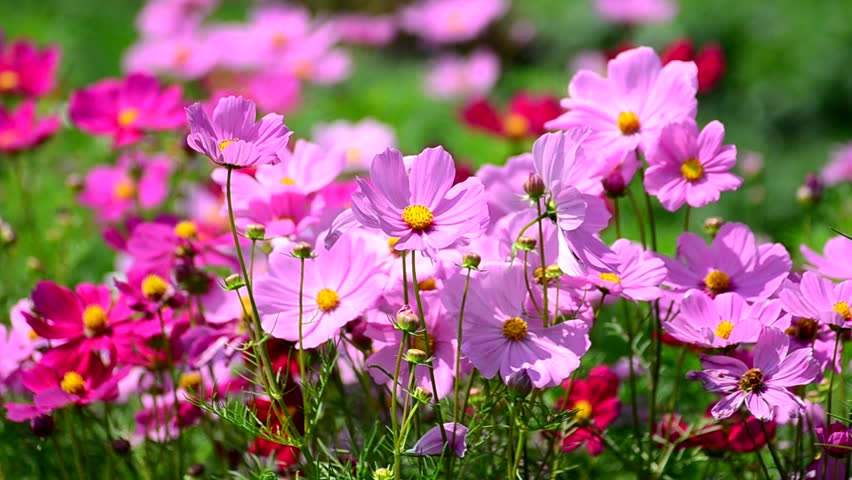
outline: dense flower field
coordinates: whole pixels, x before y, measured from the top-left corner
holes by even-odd
[[[548,64],[535,55],[549,39],[508,0],[428,0],[371,3],[359,11],[330,2],[229,4],[215,0],[149,0],[135,15],[136,38],[121,55],[121,70],[75,85],[61,73],[86,59],[67,55],[60,40],[34,38],[24,29],[0,38],[0,258],[8,279],[0,291],[0,412],[0,478],[230,478],[389,479],[745,478],[848,479],[852,460],[849,343],[852,326],[852,147],[824,143],[825,156],[795,168],[733,143],[748,128],[736,104],[752,101],[729,85],[744,74],[721,40],[663,34],[688,7],[669,0],[594,0],[584,13],[608,33],[592,43],[576,40],[569,66],[550,71],[562,93],[537,86]],[[786,197],[766,199],[780,184]],[[381,73],[359,78],[359,68]]]

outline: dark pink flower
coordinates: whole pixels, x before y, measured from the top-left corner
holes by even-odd
[[[119,220],[129,213],[142,213],[135,211],[137,205],[149,210],[158,206],[165,200],[168,193],[168,182],[172,167],[172,160],[164,156],[147,157],[141,152],[126,153],[118,159],[117,165],[101,165],[94,168],[87,175],[84,188],[79,197],[81,204],[94,208],[100,220],[110,222]]]
[[[8,111],[0,105],[0,152],[11,153],[34,148],[47,139],[60,127],[60,119],[53,116],[42,118],[35,117],[35,103],[31,100],[26,100],[19,105],[15,111]]]
[[[38,97],[49,93],[54,87],[56,71],[60,56],[60,51],[56,46],[40,50],[31,42],[23,40],[16,41],[5,46],[1,37],[0,39],[0,94],[15,93],[31,97]]]

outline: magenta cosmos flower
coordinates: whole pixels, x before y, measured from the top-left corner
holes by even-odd
[[[788,285],[778,294],[788,312],[797,316],[816,320],[823,324],[846,328],[852,327],[852,280],[848,280],[839,284],[835,284],[813,272],[804,273],[798,286]]]
[[[843,260],[852,258],[852,240],[841,235],[834,237],[826,242],[824,249],[824,255],[820,255],[815,252],[804,245],[800,246],[800,251],[805,259],[809,264],[807,268],[827,277],[843,280],[852,280],[852,262]]]
[[[609,215],[601,199],[581,192],[577,187],[593,167],[593,160],[585,155],[581,145],[589,135],[589,129],[572,128],[568,132],[548,133],[539,138],[533,146],[533,156],[535,171],[543,180],[549,196],[548,209],[555,209],[555,221],[560,231],[559,240],[558,265],[565,274],[573,276],[583,276],[585,267],[589,266],[604,271],[610,271],[611,267],[604,257],[612,254],[611,250],[595,235],[608,225]]]
[[[654,23],[664,23],[670,21],[677,12],[677,6],[670,0],[595,0],[594,5],[597,12],[602,18],[610,22],[631,24]]]
[[[439,250],[476,238],[484,233],[489,221],[487,202],[483,185],[479,179],[472,177],[454,186],[455,169],[452,157],[441,147],[427,148],[414,158],[410,173],[406,171],[402,155],[398,150],[389,149],[374,158],[371,168],[371,184],[361,178],[357,179],[358,189],[352,196],[352,212],[359,222],[367,227],[379,229],[389,236],[399,238],[393,249],[398,251],[415,250],[434,258]]]
[[[425,40],[436,44],[461,42],[473,39],[478,35],[493,21],[500,17],[507,10],[508,4],[505,0],[422,0],[403,9],[401,13],[401,26],[404,30],[417,35]]]
[[[592,132],[584,146],[591,151],[630,151],[640,148],[646,155],[655,147],[662,128],[667,124],[693,120],[696,114],[697,68],[693,62],[672,61],[663,66],[655,51],[648,47],[639,47],[622,53],[608,63],[607,79],[589,70],[582,70],[574,76],[569,85],[569,98],[563,100],[561,105],[569,111],[544,125],[548,128],[565,129],[576,127],[589,127]]]
[[[117,165],[101,165],[94,168],[87,175],[84,188],[79,197],[80,202],[84,205],[94,208],[100,220],[110,222],[119,220],[129,212],[134,212],[137,205],[145,209],[151,209],[160,205],[168,194],[168,182],[172,167],[172,161],[166,156],[147,157],[139,151],[120,156]]]
[[[658,197],[664,207],[670,211],[675,211],[685,203],[692,207],[701,207],[719,200],[721,191],[734,191],[742,185],[742,179],[730,172],[736,162],[736,147],[732,145],[723,145],[724,137],[724,127],[719,121],[712,121],[700,133],[693,122],[666,125],[660,134],[658,146],[648,158],[649,167],[645,172],[644,184],[648,193]]]
[[[620,239],[613,243],[611,248],[616,256],[610,257],[610,262],[615,264],[616,268],[612,272],[590,273],[589,279],[599,287],[607,290],[611,296],[622,297],[636,301],[649,301],[657,299],[663,294],[660,287],[667,275],[667,271],[664,261],[652,252],[644,251],[642,247],[626,239]]]
[[[19,105],[16,110],[10,112],[0,105],[0,152],[9,153],[31,149],[40,144],[53,135],[60,126],[60,121],[57,117],[35,118],[35,103],[31,100],[26,100]]]
[[[757,244],[755,237],[746,225],[738,223],[726,223],[719,231],[709,247],[700,236],[689,233],[683,233],[678,240],[676,260],[666,259],[668,271],[667,285],[682,291],[695,288],[703,290],[710,295],[714,295],[732,291],[740,294],[747,300],[752,301],[768,298],[778,290],[790,271],[792,264],[789,254],[781,244]]]
[[[115,147],[122,147],[134,143],[142,138],[147,131],[158,131],[175,129],[183,124],[184,118],[182,112],[183,103],[181,86],[173,86],[163,89],[156,78],[146,73],[132,73],[123,79],[105,79],[73,93],[69,103],[69,112],[72,122],[83,131],[98,135],[107,135],[113,137]]]
[[[812,355],[810,349],[800,349],[789,352],[790,339],[788,335],[778,329],[766,327],[761,332],[754,349],[754,367],[750,368],[740,360],[732,357],[703,355],[700,360],[704,371],[691,371],[686,376],[687,380],[700,380],[706,390],[727,395],[710,410],[713,417],[719,420],[731,417],[744,405],[757,418],[763,421],[772,421],[779,412],[795,417],[806,407],[802,399],[790,392],[788,388],[808,384],[814,380],[819,373],[819,367]]]
[[[187,136],[187,142],[192,149],[209,157],[213,162],[231,168],[240,168],[275,162],[275,153],[285,147],[292,132],[284,125],[282,115],[271,113],[262,117],[260,121],[256,121],[256,108],[254,102],[241,97],[226,97],[219,100],[211,116],[206,113],[199,102],[186,108],[186,114],[191,133]]]
[[[378,259],[361,236],[351,235],[345,238],[332,250],[317,248],[317,258],[305,261],[302,326],[302,344],[304,348],[314,348],[335,337],[343,326],[355,319],[374,306],[380,295],[385,281],[385,276],[378,268]],[[300,259],[283,252],[274,252],[269,258],[269,273],[257,279],[254,287],[258,310],[262,318],[263,329],[273,336],[295,342],[299,340]]]
[[[496,263],[481,267],[484,271],[476,279],[472,279],[466,304],[463,328],[462,351],[486,379],[499,374],[505,382],[515,372],[525,368],[534,386],[541,388],[556,386],[569,376],[579,365],[580,359],[590,346],[587,324],[580,320],[571,320],[545,328],[541,318],[531,316],[529,312],[533,310],[528,304],[523,269],[519,264]],[[446,282],[442,298],[451,316],[458,316],[465,279],[463,275],[456,275]]]
[[[4,46],[2,37],[0,39],[0,94],[16,93],[30,97],[38,97],[47,94],[54,88],[57,68],[60,56],[60,49],[53,47],[39,50],[32,42],[20,40]]]

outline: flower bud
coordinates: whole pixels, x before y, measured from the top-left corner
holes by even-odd
[[[52,434],[55,429],[55,423],[53,417],[49,415],[41,415],[31,420],[30,425],[31,431],[36,437],[43,438]]]
[[[373,477],[372,475],[373,480],[391,480],[393,477],[393,472],[391,469],[382,467],[377,469],[373,473]]]
[[[422,403],[428,403],[431,399],[433,395],[429,390],[423,387],[419,386],[414,389],[412,396],[418,401]]]
[[[479,266],[482,260],[480,255],[474,252],[467,252],[463,255],[462,262],[462,267],[469,269],[477,269]]]
[[[112,441],[112,448],[115,453],[119,455],[126,455],[131,450],[131,445],[129,441],[123,438],[117,438]]]
[[[519,250],[529,251],[533,251],[536,247],[537,241],[535,238],[525,235],[523,235],[516,240],[516,245]]]
[[[704,222],[704,230],[711,238],[715,238],[716,235],[721,227],[726,222],[720,217],[708,217]]]
[[[547,266],[544,273],[546,278],[550,279],[562,277],[563,273],[559,266],[554,264],[554,265]]]
[[[40,272],[44,270],[44,265],[42,261],[35,257],[31,256],[26,259],[25,264],[28,270],[35,272]]]
[[[507,386],[510,392],[519,398],[524,398],[532,392],[534,386],[526,368],[525,368],[511,374],[507,382]]]
[[[530,172],[528,177],[523,184],[523,188],[531,200],[537,200],[543,196],[545,192],[545,185],[543,180],[540,176],[533,172]]]
[[[412,364],[424,364],[428,358],[426,352],[415,348],[411,348],[405,353],[404,357],[406,361]]]
[[[298,242],[294,247],[292,253],[294,257],[302,259],[306,259],[311,258],[313,254],[313,250],[310,244],[303,242]]]
[[[65,186],[73,193],[78,193],[82,191],[85,186],[85,182],[81,176],[75,174],[71,174],[66,178]]]
[[[263,240],[265,236],[266,230],[264,225],[256,224],[251,224],[246,227],[245,233],[247,237],[251,240]]]
[[[192,465],[188,468],[186,473],[188,477],[195,478],[199,478],[203,476],[206,470],[203,464],[198,463]]]
[[[603,178],[602,183],[603,188],[608,197],[613,198],[618,198],[624,196],[626,190],[626,186],[624,178],[620,168],[615,168],[610,174]]]
[[[16,240],[16,236],[14,231],[10,225],[1,219],[0,220],[0,247],[5,247],[14,244]]]
[[[235,273],[235,274],[230,275],[224,279],[225,285],[225,291],[231,291],[236,290],[245,286],[245,284],[240,274]]]
[[[797,199],[802,206],[808,206],[819,203],[822,197],[823,191],[823,186],[822,182],[816,174],[808,174],[803,185],[798,188],[796,195]]]
[[[404,305],[396,314],[396,328],[410,334],[415,334],[420,326],[419,317],[408,305]]]

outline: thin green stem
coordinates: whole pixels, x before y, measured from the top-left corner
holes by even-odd
[[[754,438],[752,434],[748,424],[746,415],[741,414],[744,424],[744,428],[754,448],[755,457],[756,456],[764,474],[766,479],[770,480],[769,471],[763,459],[759,448],[757,448],[757,443]]]
[[[613,213],[616,231],[616,235],[618,238],[622,238],[621,223],[621,218],[619,204],[619,199],[614,197],[613,202]]]
[[[459,390],[461,375],[460,367],[461,359],[461,350],[463,331],[463,320],[466,302],[470,284],[470,280],[472,269],[468,268],[466,274],[465,283],[461,301],[457,329],[457,344],[454,373],[455,371],[454,394],[454,401],[453,422],[458,423],[460,404]]]
[[[684,226],[683,231],[685,232],[689,232],[691,206],[687,205],[686,205],[684,222]]]
[[[182,440],[181,436],[182,432],[180,416],[180,406],[177,391],[179,382],[175,370],[176,367],[169,337],[166,332],[162,309],[158,309],[158,316],[162,335],[164,339],[168,365],[168,372],[172,382],[172,393],[173,407],[175,418],[175,426],[177,434],[176,438],[177,456],[177,466],[178,472],[183,472],[183,457]]]
[[[784,467],[782,463],[774,445],[773,446],[772,438],[767,430],[764,421],[759,421],[761,428],[762,429],[766,439],[767,445],[776,467],[778,470],[782,479],[788,478]]]
[[[547,266],[544,244],[544,237],[542,219],[541,199],[539,199],[536,204],[537,210],[539,240],[538,241],[540,260],[540,265],[542,269],[542,273],[544,276]],[[545,276],[543,292],[543,313],[544,327],[548,327],[550,323],[550,316],[548,300],[548,288],[547,281]]]
[[[536,311],[539,315],[543,317],[541,308],[535,298],[530,281],[530,278],[528,272],[528,265],[529,251],[524,249],[523,270],[526,288],[530,299]]]
[[[636,218],[637,224],[639,230],[640,238],[643,248],[647,248],[647,243],[646,234],[645,230],[643,217],[641,213],[640,209],[634,195],[631,190],[627,189],[627,197],[631,205],[633,211]]]
[[[305,386],[307,383],[305,353],[303,341],[304,307],[304,288],[305,266],[305,258],[300,257],[300,271],[299,288],[298,311],[298,334],[299,358],[300,380],[302,384],[303,398],[303,413],[305,424],[306,447],[307,455],[311,455],[309,435],[311,429],[309,424],[310,418],[309,410],[310,402],[308,395],[305,395],[306,390]]]
[[[407,307],[409,304],[409,291],[407,275],[406,254],[407,252],[403,251],[401,254],[402,265],[403,283],[403,297],[404,303]]]
[[[830,424],[831,422],[832,409],[833,387],[835,376],[835,366],[840,344],[840,332],[835,332],[836,337],[832,359],[830,366],[831,373],[830,377],[828,393],[827,392],[826,415],[826,424]]]
[[[628,360],[630,379],[629,377],[630,389],[630,399],[632,422],[635,436],[637,440],[641,437],[640,425],[639,424],[636,376],[634,365],[635,353],[635,341],[632,317],[629,315],[628,306],[625,300],[621,300],[622,310],[626,325],[626,331],[628,339]]]
[[[392,381],[391,404],[391,409],[390,413],[392,425],[392,430],[394,438],[394,445],[396,446],[401,435],[401,430],[399,429],[397,411],[397,390],[400,388],[398,383],[402,360],[407,338],[407,333],[403,331],[401,339],[398,353],[395,364],[394,373]],[[394,468],[393,470],[394,478],[398,480],[400,478],[401,458],[401,453],[398,448],[394,448]]]
[[[77,435],[76,426],[72,424],[72,416],[69,410],[66,409],[65,416],[65,422],[70,433],[71,434],[73,458],[76,471],[80,480],[84,480],[85,478],[82,457],[80,450],[81,443]]]

